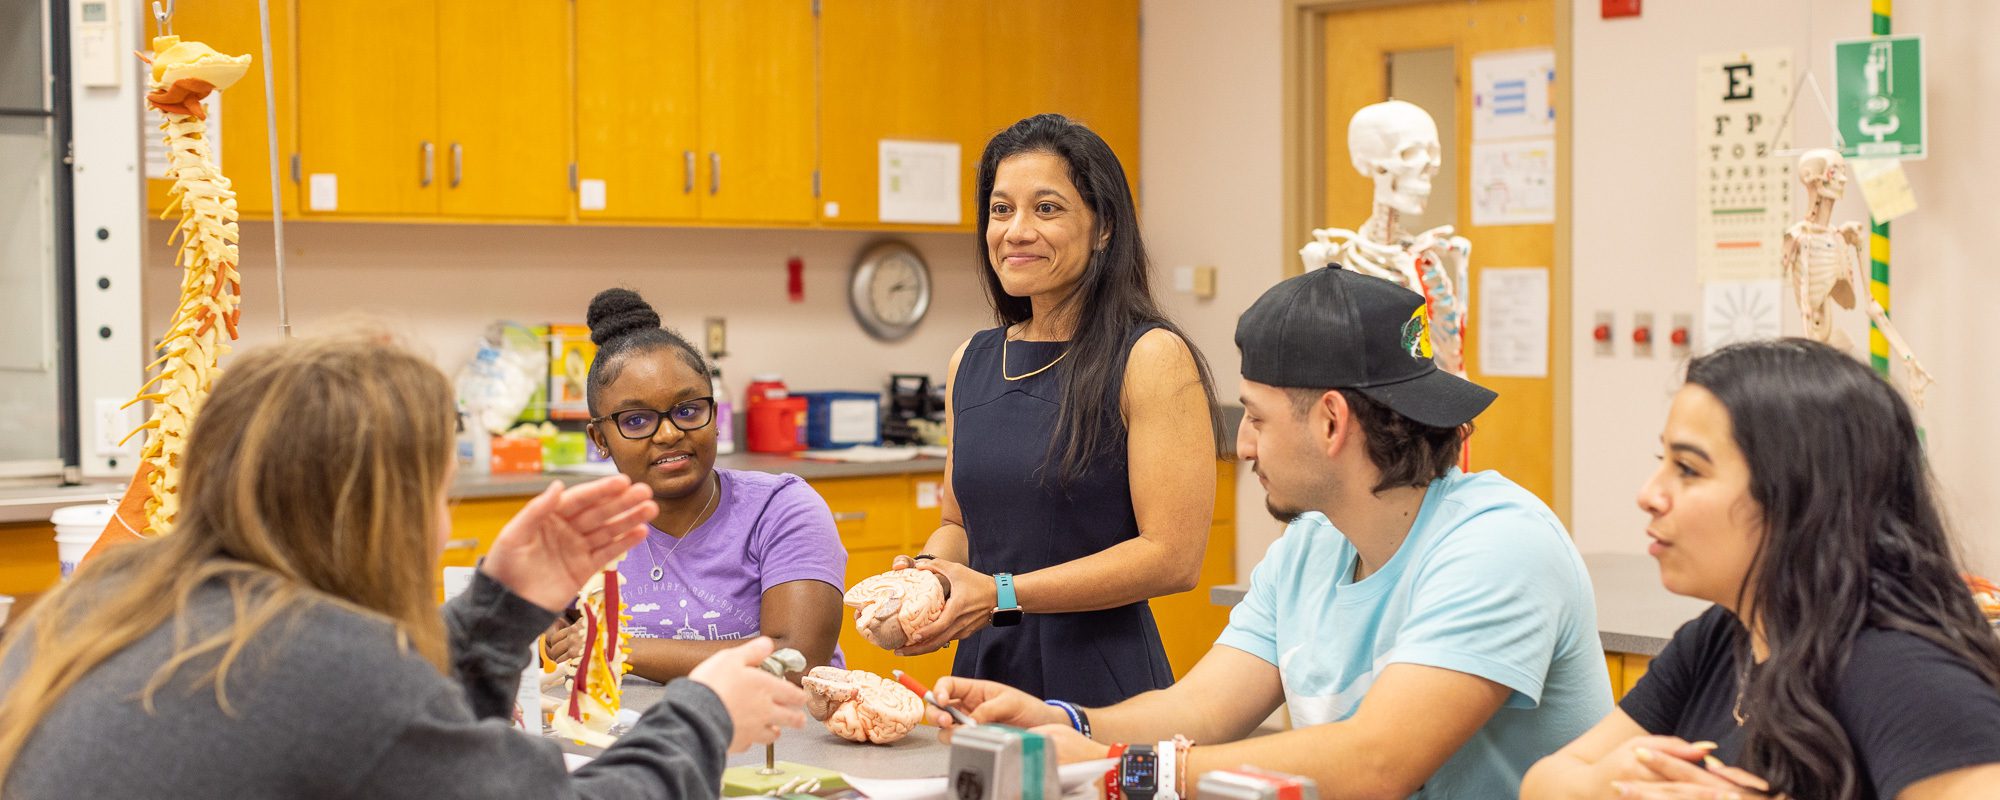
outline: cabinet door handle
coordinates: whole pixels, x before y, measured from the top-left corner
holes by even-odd
[[[695,182],[696,156],[693,150],[684,150],[684,194],[691,194],[694,190]]]
[[[711,167],[711,178],[709,192],[712,196],[719,192],[720,178],[720,160],[719,153],[711,151],[710,155]]]
[[[836,512],[832,515],[837,523],[844,522],[856,522],[865,521],[868,515],[866,511],[852,511],[848,512]]]
[[[420,144],[421,176],[420,187],[428,187],[434,182],[434,146],[432,142],[425,140]]]
[[[451,174],[449,184],[450,188],[456,188],[460,185],[463,174],[463,149],[461,144],[454,141],[451,145]]]

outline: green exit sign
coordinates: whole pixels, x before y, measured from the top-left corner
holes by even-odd
[[[1836,118],[1843,154],[1849,157],[1916,159],[1925,157],[1926,111],[1921,36],[1909,35],[1839,41],[1834,43]]]

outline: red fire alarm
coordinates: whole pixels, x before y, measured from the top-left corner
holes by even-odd
[[[1601,19],[1609,19],[1623,17],[1637,17],[1641,15],[1641,0],[1601,0]]]

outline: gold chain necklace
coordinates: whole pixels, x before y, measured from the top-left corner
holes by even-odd
[[[1010,381],[1019,381],[1044,372],[1060,363],[1066,356],[1068,352],[1068,347],[1053,360],[1047,364],[1035,370],[1016,376],[1011,376],[1006,373],[1007,358],[1006,351],[1008,338],[1003,330],[1002,355],[1001,370],[1003,379]]]

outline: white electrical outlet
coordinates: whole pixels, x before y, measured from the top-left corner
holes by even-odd
[[[139,424],[136,413],[139,407],[120,408],[126,401],[120,398],[98,398],[95,402],[95,456],[113,458],[130,454],[136,446],[143,441],[143,437],[135,437],[123,446],[118,443]]]
[[[1173,291],[1184,293],[1192,293],[1195,289],[1195,266],[1182,266],[1174,268],[1173,277]]]

